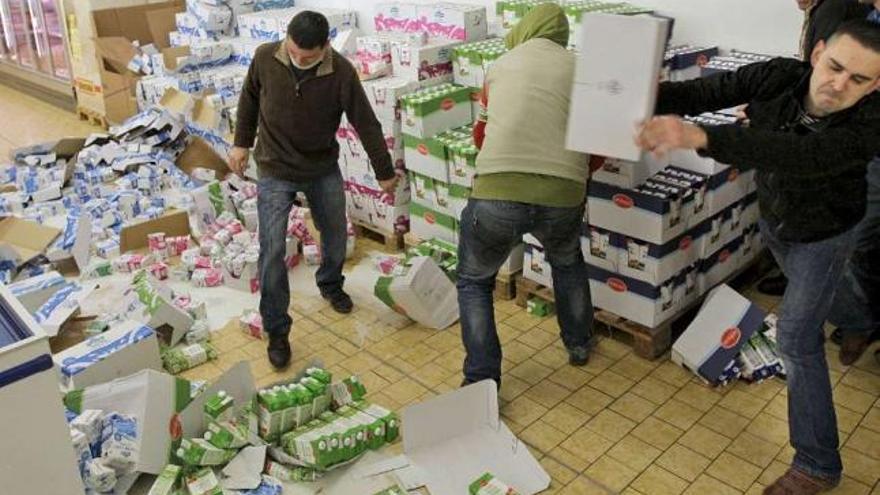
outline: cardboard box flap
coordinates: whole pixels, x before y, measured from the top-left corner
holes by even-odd
[[[184,151],[176,161],[176,165],[185,173],[190,174],[194,169],[199,167],[214,170],[217,174],[218,180],[223,180],[230,171],[226,162],[204,139],[197,137],[192,137]]]
[[[171,6],[157,9],[152,6],[146,13],[146,24],[150,34],[151,42],[160,49],[167,49],[170,45],[169,33],[177,30],[175,14],[185,11],[181,2],[178,2]]]
[[[253,399],[257,392],[249,363],[242,361],[232,367],[212,384],[203,392],[194,398],[181,413],[181,422],[183,437],[188,438],[201,437],[207,428],[207,424],[203,412],[204,403],[212,396],[222,390],[234,399],[236,411]]]
[[[159,102],[160,106],[173,112],[188,116],[193,109],[195,104],[197,103],[190,94],[179,90],[178,89],[169,87],[167,88]]]
[[[162,49],[163,63],[166,70],[171,71],[175,71],[179,68],[178,61],[179,57],[189,57],[191,53],[189,46],[181,46],[179,47],[171,47]]]
[[[131,41],[127,38],[121,37],[107,37],[97,38],[95,42],[105,70],[118,74],[125,75],[129,73],[128,64],[138,53],[137,48],[132,45]]]
[[[158,232],[164,232],[169,236],[187,236],[191,234],[188,214],[184,211],[170,211],[160,217],[155,219],[147,220],[124,227],[120,233],[120,252],[125,253],[130,251],[144,248],[148,246],[147,238],[147,234]]]
[[[85,145],[85,138],[65,138],[58,141],[52,150],[58,158],[62,158],[68,160],[72,159]]]
[[[6,217],[0,221],[0,258],[14,259],[19,263],[24,263],[45,252],[52,243],[61,233],[59,229],[44,226],[34,222],[14,217]]]
[[[440,396],[423,403],[411,406],[404,410],[402,421],[405,454],[415,468],[425,477],[424,484],[433,495],[457,495],[468,492],[468,486],[485,472],[490,472],[506,482],[523,495],[532,495],[545,490],[550,484],[550,477],[528,450],[498,417],[497,389],[493,381],[484,381]],[[410,480],[410,484],[417,484],[423,480]]]
[[[204,98],[196,100],[193,112],[193,122],[199,126],[206,129],[217,129],[221,120],[221,112],[212,105]]]

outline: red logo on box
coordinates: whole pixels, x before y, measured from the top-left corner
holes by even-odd
[[[428,147],[424,144],[422,143],[417,146],[417,150],[420,154],[424,155],[428,155],[429,153]]]
[[[455,107],[455,105],[456,105],[454,100],[450,98],[445,98],[441,103],[441,107],[444,111],[448,111]]]
[[[618,278],[612,278],[614,277],[608,279],[606,283],[610,288],[616,292],[622,293],[628,290],[626,283],[622,280]]]
[[[728,175],[728,182],[733,182],[737,180],[739,174],[739,170],[736,168],[731,168],[731,169]]]
[[[432,225],[436,223],[436,217],[431,213],[426,213],[424,217],[424,218],[426,222],[427,223]]]
[[[182,425],[179,414],[176,414],[171,417],[169,424],[169,432],[172,440],[176,441],[181,439],[183,434],[183,430]]]
[[[690,248],[692,244],[693,241],[691,236],[685,236],[680,242],[679,246],[680,250],[684,251]]]
[[[631,197],[624,194],[617,194],[612,197],[613,202],[619,207],[627,209],[634,206],[634,201]]]
[[[735,327],[731,327],[724,332],[721,337],[721,344],[722,348],[728,350],[734,348],[740,341],[742,334],[739,328]]]
[[[703,67],[709,62],[709,58],[704,54],[700,54],[697,58],[696,60],[696,64],[697,66],[702,68]]]
[[[719,253],[719,255],[718,259],[720,263],[724,263],[730,258],[731,254],[729,250],[725,249]]]
[[[472,92],[470,95],[470,100],[476,102],[480,101],[481,97],[481,92],[479,91],[477,92]]]

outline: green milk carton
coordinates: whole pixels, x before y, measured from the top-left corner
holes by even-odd
[[[324,369],[317,367],[311,367],[306,370],[306,376],[313,378],[317,380],[326,385],[330,385],[332,382],[332,374],[328,371]]]
[[[399,435],[399,418],[395,413],[383,407],[373,404],[369,404],[362,407],[363,412],[378,419],[381,419],[385,425],[385,439],[386,443],[392,443]]]
[[[329,409],[331,399],[329,391],[329,386],[311,377],[306,377],[299,382],[313,395],[312,410],[312,416],[317,417]]]
[[[147,495],[173,495],[177,483],[181,476],[181,472],[182,470],[180,466],[170,464],[165,466],[153,484]]]
[[[219,449],[239,449],[244,447],[248,442],[248,432],[246,427],[229,421],[215,422],[209,423],[207,430],[204,435],[204,439]]]
[[[260,437],[269,442],[273,442],[279,438],[283,414],[283,398],[280,397],[275,389],[264,389],[258,393],[259,427]]]
[[[221,389],[212,397],[208,398],[203,407],[204,413],[207,421],[212,422],[223,421],[231,419],[234,411],[234,399]]]

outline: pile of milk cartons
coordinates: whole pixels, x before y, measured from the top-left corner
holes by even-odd
[[[699,156],[693,152],[675,152],[662,162],[647,156],[638,163],[609,159],[593,174],[588,191],[589,225],[585,225],[582,243],[590,274],[591,295],[595,306],[648,327],[656,327],[697,300],[711,289],[726,280],[755,258],[762,246],[757,224],[759,216],[754,171],[744,171]],[[736,119],[725,115],[705,115],[692,120],[702,125],[734,124]],[[543,277],[539,282],[550,286],[550,268],[542,265]],[[525,276],[532,276],[527,253]],[[532,253],[541,251],[540,246],[531,246]]]
[[[773,57],[769,55],[745,52],[736,50],[732,50],[730,53],[724,56],[713,56],[701,69],[701,76],[703,77],[717,73],[732,72],[746,65],[759,62],[765,62],[771,60]]]
[[[186,0],[186,12],[176,14],[176,37],[187,37],[192,40],[218,40],[224,37],[237,36],[237,21],[239,16],[254,11],[254,0]]]
[[[351,10],[327,8],[283,8],[285,9],[267,10],[242,14],[238,16],[238,25],[239,35],[245,38],[267,42],[278,41],[286,38],[288,25],[295,15],[306,10],[318,12],[324,15],[328,20],[331,40],[335,39],[340,33],[357,28],[357,22],[356,13]]]
[[[139,458],[140,439],[144,433],[135,417],[114,412],[107,412],[91,409],[82,411],[79,415],[70,414],[68,418],[71,438],[73,444],[79,471],[86,489],[91,493],[126,492],[138,476],[134,468]]]

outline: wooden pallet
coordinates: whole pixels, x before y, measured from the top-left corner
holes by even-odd
[[[387,250],[396,253],[404,251],[404,241],[403,234],[395,232],[389,232],[375,226],[353,220],[352,223],[355,226],[356,236],[370,239],[384,245]]]
[[[85,121],[92,125],[100,127],[106,130],[110,127],[105,117],[98,114],[90,110],[78,106],[77,110],[77,114],[80,120]]]
[[[648,327],[631,321],[606,310],[596,309],[594,313],[594,331],[605,329],[613,338],[615,332],[624,334],[630,337],[635,354],[645,359],[654,360],[661,356],[671,347],[673,330],[680,331],[689,323],[695,312],[703,304],[703,296],[680,310],[673,316],[655,328]],[[525,308],[528,300],[532,295],[555,303],[553,290],[528,279],[520,278],[517,282],[516,304]],[[728,283],[736,282],[734,286],[741,287],[753,283],[762,276],[761,255],[748,265],[740,269],[727,279]]]
[[[511,273],[499,273],[496,278],[494,295],[496,299],[503,300],[515,300],[517,293],[517,282],[521,277],[521,270]]]

